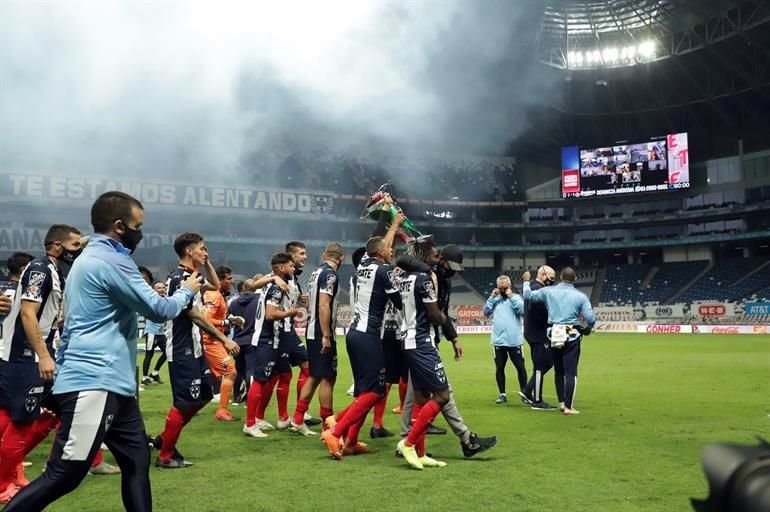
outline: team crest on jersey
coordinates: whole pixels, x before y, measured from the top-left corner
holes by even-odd
[[[201,379],[194,379],[192,381],[189,389],[191,397],[196,400],[199,398],[201,389],[200,390],[201,383]]]
[[[36,301],[40,299],[42,295],[42,290],[40,286],[35,285],[27,286],[22,297],[23,299],[27,299],[31,300]]]
[[[44,390],[43,387],[34,387],[29,390],[25,399],[25,408],[26,412],[30,414],[34,412],[38,407],[40,402],[40,398]]]

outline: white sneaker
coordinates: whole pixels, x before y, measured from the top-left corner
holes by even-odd
[[[306,412],[304,415],[304,421],[312,420],[314,418],[310,414]]]
[[[580,411],[573,409],[568,408],[564,407],[566,408],[562,411],[564,415],[579,415],[580,413]]]
[[[220,394],[215,394],[210,402],[210,403],[214,404],[218,404],[220,401]]]
[[[265,438],[269,436],[261,431],[258,425],[256,424],[250,427],[244,425],[243,430],[242,430],[245,435],[256,438]]]
[[[275,426],[268,422],[263,419],[257,419],[256,421],[256,425],[263,431],[268,431],[275,430]]]
[[[314,436],[318,435],[317,432],[311,430],[303,423],[300,425],[296,425],[292,422],[289,428],[290,431],[306,436]]]
[[[447,466],[447,462],[439,461],[427,456],[424,456],[419,459],[421,464],[425,467],[443,467]]]
[[[352,396],[354,395],[354,391],[355,389],[354,385],[351,385],[346,392],[347,395]]]
[[[138,387],[138,391],[141,392],[145,391],[145,387],[141,385]]]
[[[281,420],[279,419],[276,426],[277,430],[284,430],[288,429],[291,425],[291,421],[289,419],[285,420]]]

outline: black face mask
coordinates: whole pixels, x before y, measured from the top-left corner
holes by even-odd
[[[303,270],[302,268],[296,268],[295,266],[294,274],[292,275],[296,276],[300,276],[302,274]]]
[[[77,257],[82,253],[83,249],[82,247],[76,250],[70,250],[62,247],[63,250],[61,254],[58,259],[67,264],[72,265]]]
[[[446,268],[444,271],[445,276],[448,278],[452,278],[456,273],[456,271],[450,268]]]
[[[143,235],[141,229],[132,229],[125,225],[125,233],[121,237],[121,242],[124,247],[129,250],[132,255],[143,238]]]
[[[550,286],[554,284],[555,282],[554,280],[546,278],[544,282],[545,286]]]

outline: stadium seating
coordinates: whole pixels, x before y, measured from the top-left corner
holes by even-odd
[[[640,290],[640,286],[644,278],[650,270],[651,266],[646,264],[632,264],[630,265],[617,265],[608,267],[605,281],[600,298],[600,303],[611,304],[636,304],[639,300]]]
[[[645,289],[639,291],[638,298],[638,302],[643,303],[657,303],[662,302],[673,295],[694,278],[705,268],[708,263],[707,261],[692,261],[688,262],[674,262],[661,265],[659,269]]]
[[[750,288],[756,288],[755,279],[750,279],[745,285],[741,283],[738,287],[732,286],[738,279],[747,274],[765,261],[759,258],[736,258],[717,262],[704,276],[677,299],[683,302],[689,302],[701,300],[714,300],[723,301],[746,298]]]

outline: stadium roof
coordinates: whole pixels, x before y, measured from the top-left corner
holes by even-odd
[[[627,66],[660,59],[696,50],[755,26],[767,20],[769,9],[764,1],[749,2],[732,0],[597,0],[591,1],[549,0],[545,7],[538,36],[538,57],[540,61],[557,68],[597,68]]]

